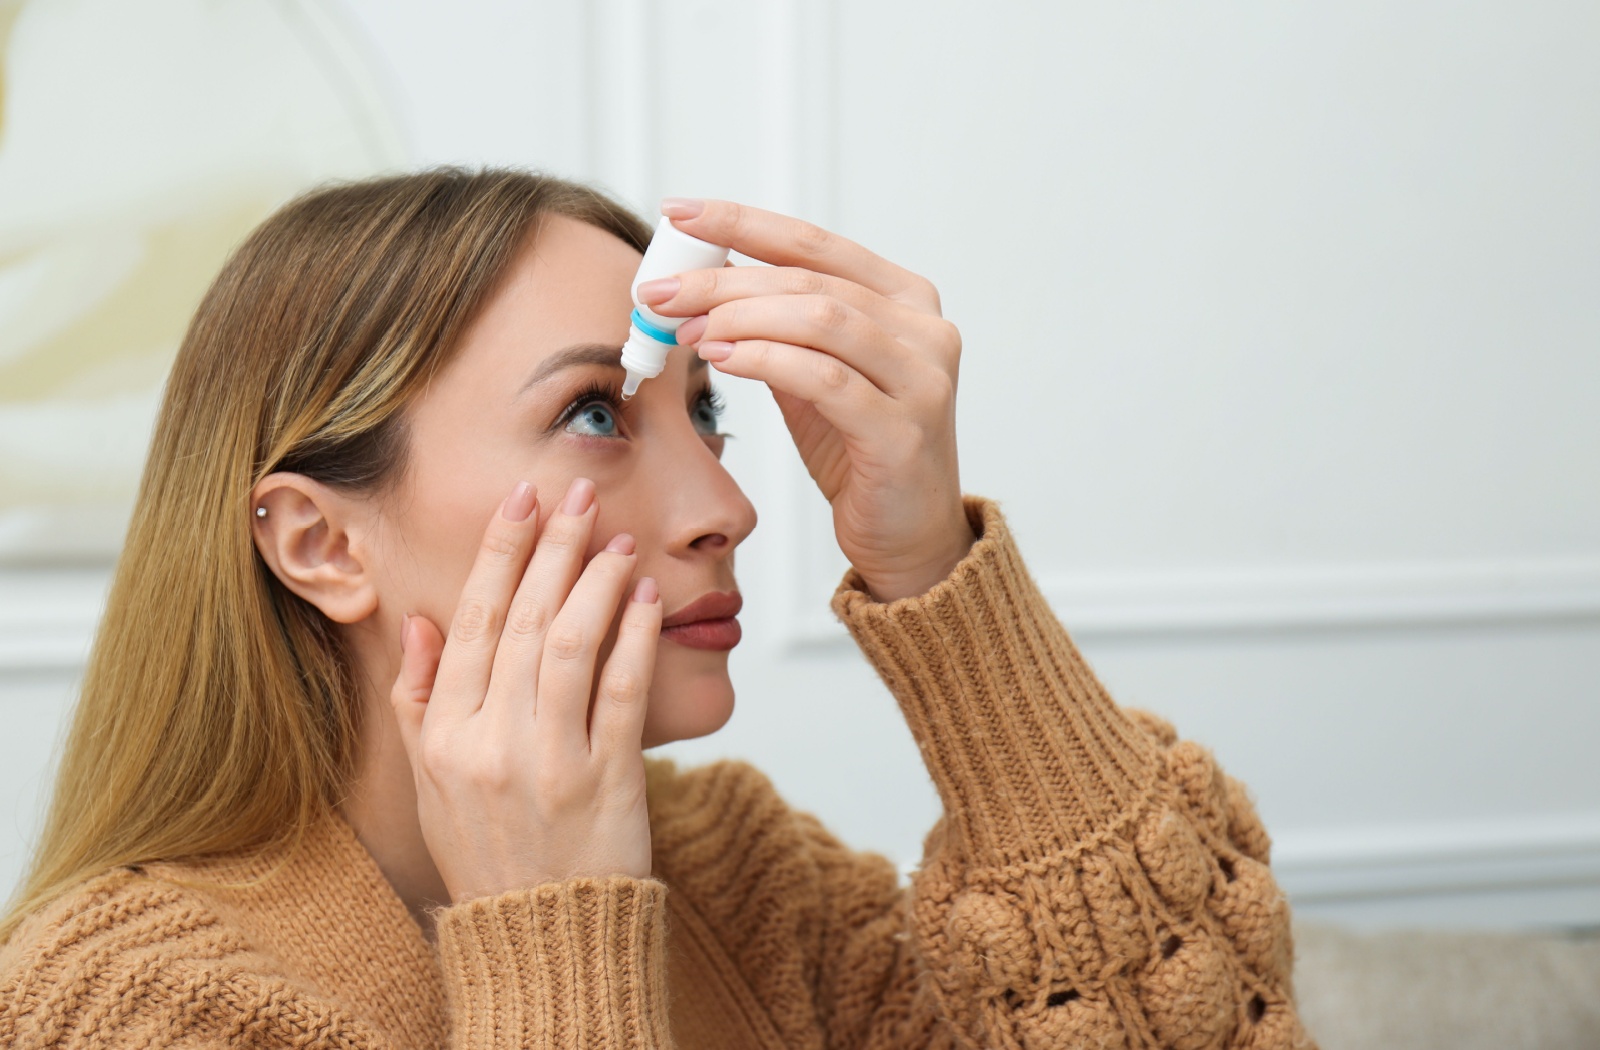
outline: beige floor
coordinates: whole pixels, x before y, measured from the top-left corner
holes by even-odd
[[[1295,922],[1295,988],[1302,1019],[1323,1050],[1600,1050],[1600,933],[1564,936],[1419,932],[1359,934],[1311,922]]]

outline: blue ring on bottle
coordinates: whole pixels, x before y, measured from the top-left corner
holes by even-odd
[[[658,327],[645,320],[641,313],[639,308],[634,308],[631,317],[631,323],[642,332],[659,342],[677,346],[677,340],[675,331],[669,331]]]

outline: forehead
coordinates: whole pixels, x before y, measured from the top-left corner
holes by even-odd
[[[622,341],[626,336],[631,301],[629,288],[642,254],[611,233],[567,216],[549,215],[524,242],[466,338],[469,344],[478,336],[513,339],[526,350],[534,347],[546,354],[576,341]]]
[[[606,231],[563,216],[548,216],[535,234],[525,239],[494,292],[465,332],[449,364],[436,376],[415,405],[412,420],[425,427],[468,411],[477,419],[493,405],[505,404],[542,360],[575,343],[592,342],[622,345],[627,335],[631,302],[630,286],[642,254]]]

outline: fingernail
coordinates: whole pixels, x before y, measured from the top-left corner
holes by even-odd
[[[684,322],[677,330],[677,340],[680,345],[690,345],[699,340],[706,330],[709,323],[709,315],[698,315]]]
[[[723,362],[730,357],[734,349],[734,342],[712,341],[703,341],[698,348],[698,356],[703,360],[714,362]]]
[[[503,503],[502,514],[508,521],[517,522],[525,521],[531,513],[535,502],[534,489],[530,483],[521,481]]]
[[[402,627],[400,637],[400,644],[403,653],[406,648],[406,640],[408,632],[410,618],[410,614],[404,614],[402,620]]]
[[[627,533],[620,533],[611,540],[605,547],[606,551],[625,555],[634,553],[635,548],[635,539]]]
[[[675,197],[666,197],[661,200],[661,210],[662,214],[671,218],[692,218],[701,214],[704,209],[705,201],[698,199]]]
[[[591,505],[594,493],[594,483],[588,479],[579,477],[571,483],[562,505],[562,512],[570,516],[577,516],[583,514]]]
[[[643,576],[637,584],[633,597],[633,601],[645,603],[654,603],[659,597],[657,585],[653,578]]]
[[[677,294],[681,287],[681,280],[676,277],[667,277],[644,282],[636,287],[635,293],[640,300],[653,303],[663,302]]]

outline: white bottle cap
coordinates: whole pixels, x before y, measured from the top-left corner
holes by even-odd
[[[660,374],[664,367],[671,345],[651,337],[644,332],[635,324],[630,324],[629,338],[622,348],[621,362],[627,373],[621,393],[624,399],[630,398],[636,391],[644,379],[653,378]]]
[[[643,380],[659,375],[664,368],[668,351],[676,344],[675,331],[688,318],[660,316],[638,302],[637,286],[646,281],[696,269],[719,268],[727,261],[730,249],[694,237],[676,228],[664,215],[659,221],[633,282],[631,290],[635,307],[628,339],[622,350],[622,364],[628,372],[621,392],[624,399],[631,397]]]

